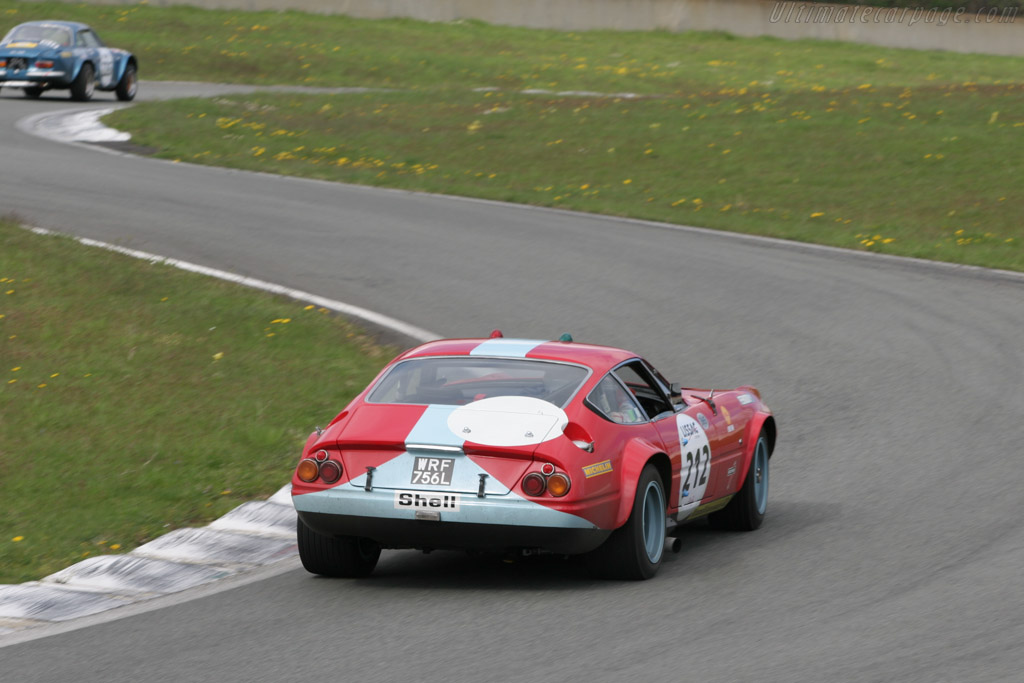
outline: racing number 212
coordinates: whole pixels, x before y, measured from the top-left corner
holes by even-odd
[[[686,479],[683,485],[683,496],[688,495],[691,487],[691,475],[694,486],[704,486],[707,481],[707,475],[710,457],[709,445],[704,445],[701,450],[695,453],[691,452],[686,452],[687,468]],[[703,471],[701,467],[702,455],[703,457]]]

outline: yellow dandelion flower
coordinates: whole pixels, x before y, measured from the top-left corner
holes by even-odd
[[[218,352],[211,357],[216,361],[217,361],[221,360],[224,356],[224,352]]]
[[[20,535],[12,538],[11,540],[16,543],[21,541],[24,540],[24,537]]]
[[[625,179],[623,182],[623,184],[627,185],[632,183],[632,179]]]
[[[811,218],[817,218],[825,215],[824,212],[815,212],[810,215]]]
[[[119,544],[112,544],[108,547],[112,550],[117,550],[121,548],[121,545]]]
[[[304,310],[311,310],[315,308],[315,305],[311,304],[304,307]]]

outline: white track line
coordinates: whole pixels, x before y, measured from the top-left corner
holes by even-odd
[[[347,303],[273,283],[185,261],[127,248],[88,238],[65,235],[40,227],[30,227],[32,232],[42,235],[62,235],[87,246],[96,247],[120,253],[131,257],[171,266],[188,271],[198,273],[244,286],[306,302],[391,330],[421,343],[442,338],[438,334],[373,311]]]

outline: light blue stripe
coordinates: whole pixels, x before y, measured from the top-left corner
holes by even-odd
[[[423,444],[453,446],[461,448],[464,443],[465,439],[453,433],[448,426],[448,417],[459,407],[450,405],[429,405],[414,427],[410,431],[406,438],[406,444]]]
[[[535,348],[541,344],[547,343],[547,340],[513,339],[495,338],[483,342],[471,351],[469,355],[480,356],[513,357],[523,358]]]

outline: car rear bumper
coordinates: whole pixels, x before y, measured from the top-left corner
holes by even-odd
[[[480,498],[462,493],[454,506],[407,508],[400,506],[399,494],[408,492],[380,489],[369,491],[334,488],[329,490],[293,496],[293,502],[301,520],[317,533],[330,536],[353,536],[370,538],[387,548],[418,548],[502,551],[521,549],[538,549],[561,554],[578,554],[593,550],[606,540],[611,531],[599,528],[583,518],[549,508],[513,494]]]
[[[4,75],[0,74],[0,87],[16,88],[41,87],[66,88],[70,84],[63,72],[53,72],[55,73],[19,75],[16,79],[7,80]]]

